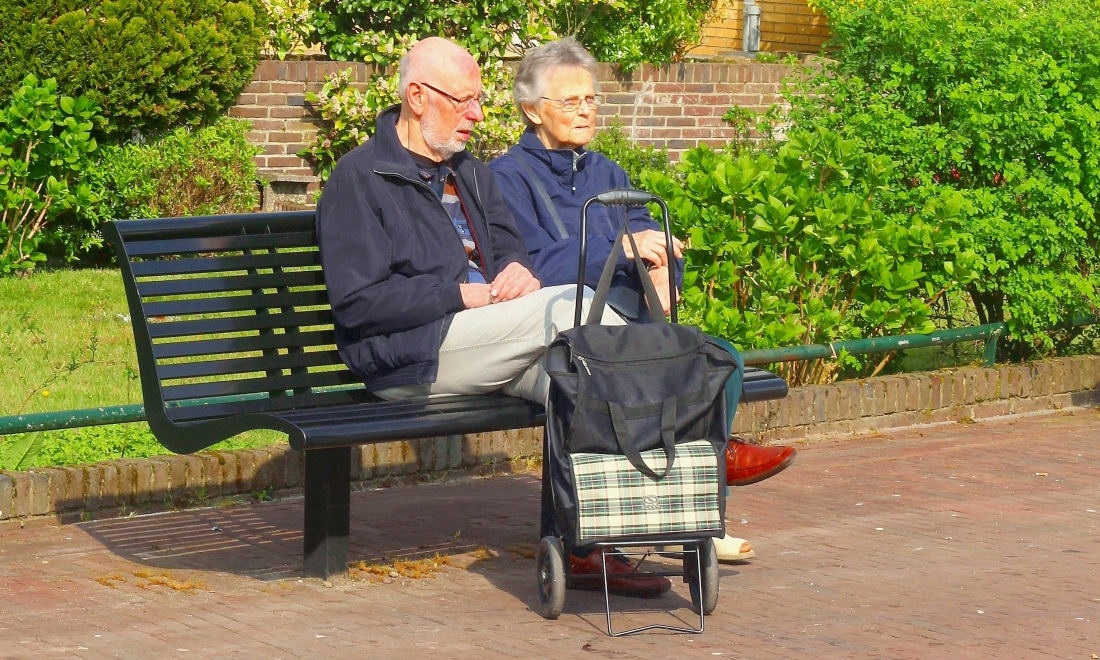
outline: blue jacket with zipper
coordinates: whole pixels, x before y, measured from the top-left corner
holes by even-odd
[[[489,167],[496,175],[496,179],[528,248],[535,274],[545,287],[577,282],[581,211],[585,201],[595,195],[617,188],[631,188],[628,175],[618,164],[599,153],[583,149],[547,149],[532,130],[527,129],[516,148],[491,162]],[[617,215],[620,211],[595,203],[589,209],[585,284],[595,289],[604,264],[609,256],[622,221]],[[625,212],[631,232],[661,229],[645,207],[633,207]],[[538,177],[556,209],[567,235],[563,236],[546,204],[531,180],[530,174],[516,158],[522,158],[532,173]],[[633,263],[620,256],[617,269],[633,274]],[[676,271],[678,280],[682,277],[682,261],[678,260]]]
[[[317,237],[330,303],[334,314],[336,343],[344,363],[373,390],[436,381],[439,349],[453,314],[464,309],[459,287],[468,277],[467,254],[450,218],[436,194],[421,180],[411,155],[399,142],[395,128],[400,105],[388,108],[378,115],[376,135],[341,158],[327,183],[317,208]],[[485,277],[490,283],[507,264],[517,261],[533,271],[525,246],[490,169],[464,151],[451,158],[458,191],[482,260]]]

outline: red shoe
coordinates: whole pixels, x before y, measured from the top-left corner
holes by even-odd
[[[672,585],[670,580],[662,576],[654,576],[637,571],[637,566],[627,557],[608,554],[606,558],[607,566],[609,592],[626,596],[645,598],[654,598],[669,591]],[[603,591],[601,553],[595,549],[585,558],[571,557],[570,577],[567,582],[567,589]]]
[[[796,455],[796,450],[792,447],[783,446],[767,447],[748,444],[738,438],[731,438],[727,445],[726,457],[727,463],[727,486],[744,486],[764,480],[777,474],[792,464]]]

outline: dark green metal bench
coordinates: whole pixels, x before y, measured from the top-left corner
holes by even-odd
[[[351,445],[541,426],[544,420],[541,406],[503,395],[449,397],[444,399],[384,402],[371,395],[341,361],[334,345],[333,321],[317,249],[313,211],[298,212],[123,221],[110,223],[104,232],[119,258],[134,332],[145,410],[151,431],[166,448],[178,453],[195,452],[247,430],[269,429],[287,433],[291,447],[305,453],[304,573],[324,578],[347,571],[350,500]],[[742,401],[780,399],[788,392],[784,380],[763,370],[747,370]]]

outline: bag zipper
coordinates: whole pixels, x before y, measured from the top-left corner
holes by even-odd
[[[605,368],[616,368],[621,365],[627,366],[642,363],[654,363],[678,359],[696,352],[696,348],[679,354],[657,358],[644,358],[635,360],[617,361],[602,360],[594,357],[586,357],[578,354],[574,354],[577,359],[583,364],[586,370],[591,374],[587,360],[587,358],[602,365],[606,365]]]

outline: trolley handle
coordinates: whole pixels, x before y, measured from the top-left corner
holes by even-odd
[[[590,205],[597,202],[609,206],[637,206],[652,202],[658,203],[662,211],[663,227],[669,264],[674,264],[675,260],[668,207],[660,197],[643,191],[628,189],[614,189],[589,198],[582,206],[580,240],[580,251],[575,312],[575,327],[581,326],[581,302],[583,298],[587,251],[587,214]],[[671,322],[678,323],[677,309],[676,278],[670,276],[669,283]],[[648,273],[639,273],[639,277],[647,277]],[[623,221],[629,223],[628,219]]]

